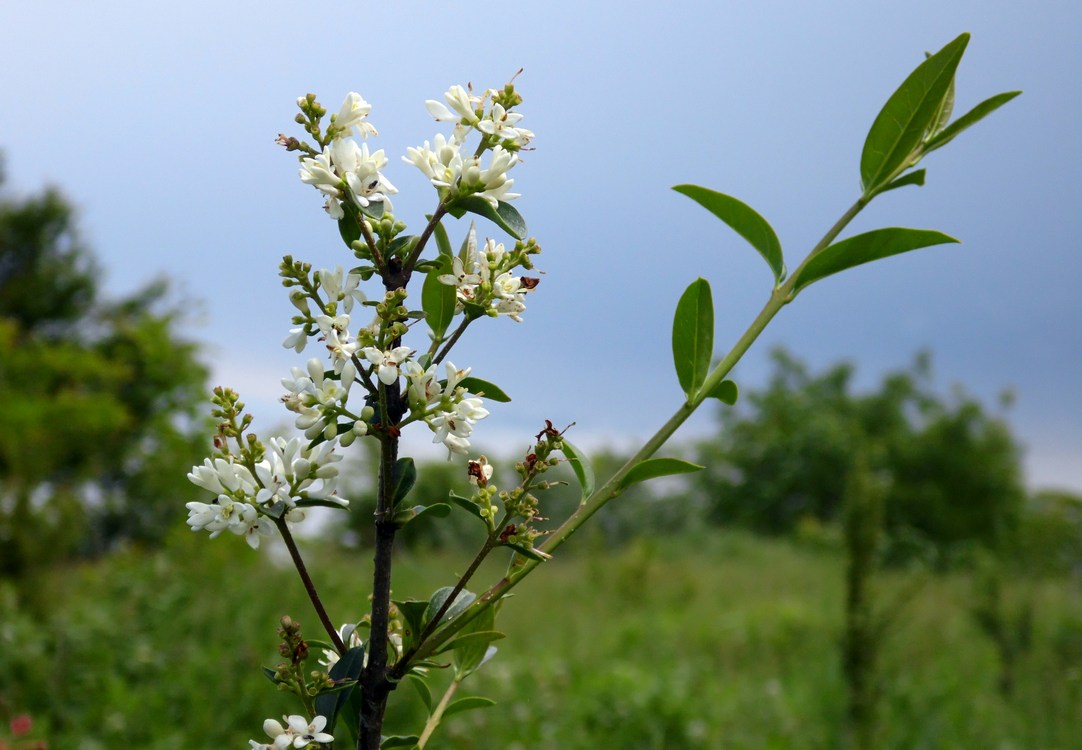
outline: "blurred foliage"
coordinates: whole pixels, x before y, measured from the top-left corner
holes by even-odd
[[[773,352],[774,371],[765,389],[745,389],[737,406],[721,410],[719,437],[698,443],[695,457],[707,468],[692,477],[694,491],[704,496],[709,521],[719,524],[734,524],[769,533],[790,533],[808,516],[822,522],[838,520],[844,496],[844,486],[860,445],[873,452],[875,471],[886,478],[885,514],[888,532],[904,544],[907,538],[928,541],[939,553],[972,541],[995,547],[1017,531],[1025,499],[1020,462],[1020,450],[1003,418],[988,413],[981,404],[958,387],[946,398],[933,390],[929,355],[919,354],[910,370],[886,374],[875,392],[853,393],[853,365],[842,363],[816,374],[784,350]]]
[[[125,298],[105,301],[99,295],[99,269],[79,237],[71,207],[57,191],[50,189],[31,197],[0,196],[0,400],[5,406],[0,412],[0,576],[17,576],[72,554],[99,552],[123,540],[158,541],[175,522],[177,510],[190,492],[184,475],[204,450],[194,425],[204,397],[206,369],[197,359],[197,347],[177,333],[183,310],[169,302],[169,289],[164,282],[153,283]]]
[[[557,556],[502,609],[498,629],[509,634],[496,655],[464,688],[497,699],[497,707],[456,716],[436,735],[440,748],[624,748],[662,750],[708,748],[814,750],[844,747],[846,694],[838,647],[844,628],[844,554],[717,529],[665,538],[642,536],[607,554]],[[132,746],[152,750],[242,746],[260,736],[263,719],[295,710],[287,696],[274,692],[256,667],[276,665],[277,621],[287,612],[301,622],[309,639],[321,636],[298,579],[274,544],[255,553],[232,535],[209,541],[179,525],[162,550],[152,553],[131,550],[43,575],[40,594],[51,602],[46,620],[32,615],[0,583],[0,721],[28,712],[50,747],[89,750]],[[997,654],[966,610],[971,574],[956,572],[930,578],[910,600],[880,652],[881,696],[876,749],[998,748],[1082,750],[1082,599],[1077,578],[1005,577],[1002,582],[1007,599],[1025,592],[1035,600],[1032,646],[1019,656],[1011,698],[999,693]],[[334,621],[346,622],[364,611],[371,572],[370,549],[342,553],[314,540],[305,546]],[[425,598],[465,565],[471,555],[450,549],[427,556],[403,554],[396,564],[395,597]],[[415,730],[424,716],[412,688],[395,691],[388,732]],[[886,599],[911,589],[912,572],[884,571],[876,584]],[[478,587],[502,576],[502,560],[481,571]]]

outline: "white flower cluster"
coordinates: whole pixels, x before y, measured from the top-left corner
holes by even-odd
[[[327,722],[326,716],[317,716],[310,722],[301,715],[283,716],[284,724],[274,719],[267,719],[263,725],[264,732],[273,739],[271,743],[262,743],[256,740],[249,740],[251,750],[284,750],[288,748],[304,748],[314,743],[329,743],[333,741],[333,736],[323,731]]]
[[[466,247],[466,260],[456,256],[452,262],[452,273],[438,276],[438,282],[456,287],[459,311],[464,304],[470,302],[483,305],[497,315],[506,315],[516,322],[522,322],[521,314],[527,308],[524,302],[525,294],[532,288],[525,285],[522,278],[512,274],[513,261],[503,244],[487,238],[484,250],[477,251],[475,234],[471,228]]]
[[[245,466],[224,458],[206,459],[202,466],[194,466],[188,477],[192,483],[217,495],[213,503],[191,502],[185,504],[189,511],[188,523],[194,531],[208,530],[212,538],[226,530],[245,537],[251,548],[258,548],[261,536],[271,536],[275,531],[269,516],[283,516],[288,522],[301,522],[305,516],[304,508],[298,506],[298,501],[309,499],[328,501],[344,506],[349,503],[335,494],[340,456],[334,452],[334,442],[327,441],[310,448],[301,437],[287,441],[283,438],[271,438],[264,459],[255,465],[254,474]]]
[[[300,177],[303,182],[314,186],[326,196],[325,210],[336,221],[344,216],[342,201],[349,200],[359,207],[367,207],[373,202],[382,202],[390,210],[388,195],[398,192],[380,171],[388,163],[382,149],[371,154],[366,143],[358,144],[349,137],[356,131],[362,138],[376,134],[375,128],[365,120],[372,107],[355,92],[350,92],[337,116],[332,116],[331,132],[334,138],[318,155],[301,159]],[[304,105],[303,97],[298,103]]]
[[[423,147],[409,147],[403,160],[417,167],[441,191],[456,190],[480,196],[495,208],[499,201],[509,201],[521,196],[510,191],[514,181],[506,175],[519,161],[515,149],[526,145],[534,136],[533,132],[516,126],[523,115],[507,111],[503,106],[491,100],[496,91],[491,89],[479,98],[461,86],[451,86],[444,96],[447,105],[431,99],[426,102],[427,109],[437,121],[456,123],[450,138],[438,133],[432,142],[425,141]],[[487,165],[482,164],[480,154],[462,154],[462,148],[470,132],[474,129],[497,141]],[[483,103],[490,100],[488,111],[484,112]]]
[[[445,362],[447,378],[446,383],[440,383],[437,378],[437,366],[433,365],[425,369],[413,361],[408,361],[400,367],[408,382],[407,396],[412,415],[424,420],[435,434],[433,443],[441,442],[452,452],[463,454],[468,452],[470,444],[468,439],[472,433],[474,424],[489,414],[480,398],[467,396],[468,391],[459,384],[470,374],[471,368],[457,369],[452,362]]]

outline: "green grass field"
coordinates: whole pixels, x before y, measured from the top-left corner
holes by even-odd
[[[496,623],[509,637],[498,643],[500,653],[464,686],[498,701],[497,706],[452,717],[428,747],[459,749],[622,748],[824,749],[846,748],[844,686],[840,664],[843,559],[838,551],[727,533],[636,541],[618,551],[591,551],[575,544],[518,588]],[[17,607],[13,589],[0,590],[0,718],[28,711],[36,722],[33,737],[48,740],[50,747],[86,750],[121,748],[244,748],[249,738],[260,738],[262,719],[297,709],[259,673],[258,665],[277,663],[275,623],[286,612],[302,622],[309,637],[320,637],[294,572],[232,538],[211,540],[179,530],[165,550],[152,554],[131,552],[77,568],[54,571],[33,584],[26,604]],[[1015,693],[1009,700],[998,693],[999,656],[968,613],[972,587],[964,574],[925,578],[885,635],[881,672],[882,706],[879,748],[954,750],[1082,750],[1082,599],[1079,580],[1013,581],[1008,595],[1034,603],[1033,644],[1020,656]],[[370,565],[366,551],[313,553],[317,578],[334,618],[354,620],[365,601]],[[443,553],[425,560],[405,553],[398,561],[395,597],[425,598],[468,558]],[[420,703],[412,689],[404,685],[389,719],[391,731],[415,732],[421,727]],[[913,576],[897,572],[879,578],[880,600],[888,603],[913,586]],[[493,581],[501,571],[489,568],[479,581]]]

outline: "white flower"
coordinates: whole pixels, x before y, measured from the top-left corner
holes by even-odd
[[[326,294],[329,302],[341,302],[343,310],[348,313],[352,310],[354,303],[364,303],[367,298],[359,288],[361,277],[359,273],[346,274],[340,265],[335,270],[321,269],[316,272],[316,276],[322,288]]]
[[[495,208],[500,200],[509,201],[518,198],[520,194],[508,192],[515,181],[507,177],[507,172],[518,163],[518,156],[498,145],[492,151],[490,164],[482,169],[479,157],[472,157],[462,171],[461,183],[471,191],[477,193]]]
[[[292,735],[292,744],[294,748],[303,748],[314,742],[323,743],[333,742],[333,736],[322,731],[328,722],[325,716],[317,716],[309,723],[303,716],[291,715],[286,718],[289,731]]]
[[[426,420],[435,434],[433,442],[441,442],[453,452],[464,454],[468,452],[469,446],[468,438],[472,433],[474,423],[488,415],[488,411],[484,408],[480,398],[464,398],[456,404],[452,411],[440,411]]]
[[[461,301],[469,301],[475,297],[475,287],[481,283],[481,275],[473,272],[472,263],[469,272],[461,257],[455,256],[452,262],[452,273],[439,275],[437,279],[440,283],[456,287],[457,298]]]
[[[303,327],[291,328],[289,334],[283,342],[283,348],[292,349],[297,353],[301,353],[305,348],[307,341],[307,336]]]
[[[370,135],[378,135],[376,128],[365,120],[371,109],[371,105],[367,102],[357,92],[349,92],[346,97],[337,115],[332,115],[331,124],[340,129],[335,135],[336,139],[343,138],[356,131],[362,138],[366,138]]]
[[[534,136],[533,132],[523,128],[515,127],[516,123],[522,119],[522,114],[511,112],[507,112],[501,104],[493,104],[488,117],[480,121],[477,125],[477,130],[501,140],[508,140],[521,145],[526,145]]]
[[[260,537],[272,536],[276,530],[273,524],[267,517],[258,514],[252,507],[251,513],[244,516],[244,523],[236,525],[232,530],[239,535],[244,535],[249,546],[253,549],[258,549],[260,542]]]
[[[314,157],[306,157],[301,160],[300,177],[302,182],[312,185],[331,198],[339,198],[342,179],[335,172],[331,162],[331,148],[324,148],[323,152]]]
[[[237,502],[225,495],[220,495],[216,503],[208,504],[197,502],[190,502],[185,505],[189,511],[188,525],[195,531],[208,530],[212,539],[222,532],[227,529],[239,534],[245,533],[257,514],[256,509],[244,502]]]
[[[486,456],[482,455],[476,460],[468,461],[468,478],[470,483],[482,487],[486,486],[493,475],[494,467],[488,463]]]
[[[454,85],[443,95],[450,108],[434,100],[427,100],[425,104],[429,112],[437,121],[452,122],[459,122],[463,121],[471,125],[475,124],[480,120],[475,112],[481,101],[480,97],[473,96],[463,87],[459,85]]]
[[[438,382],[436,374],[437,366],[433,365],[426,369],[422,368],[417,362],[410,360],[400,365],[400,371],[406,376],[408,383],[407,398],[412,409],[423,411],[429,406],[438,403],[442,393],[442,388]]]
[[[453,398],[458,395],[456,391],[460,382],[466,378],[473,371],[470,367],[459,369],[452,362],[448,361],[444,363],[447,376],[447,380],[444,389],[443,395],[448,398]]]
[[[281,437],[270,438],[264,460],[256,465],[256,473],[262,486],[255,498],[257,503],[268,508],[280,502],[290,511],[297,507],[297,502],[305,496],[329,500],[345,506],[349,502],[335,495],[338,468],[335,464],[343,457],[334,452],[334,443],[328,440],[312,448],[307,447],[307,440],[295,437],[288,441]],[[303,520],[303,512],[287,515],[287,520],[296,521]]]
[[[460,151],[461,142],[454,138],[448,139],[442,134],[437,134],[434,139],[434,147],[426,140],[421,148],[407,147],[407,156],[402,157],[404,161],[412,164],[422,171],[436,188],[452,188],[456,186],[462,172],[463,160]]]
[[[242,465],[220,458],[212,459],[206,458],[202,466],[194,466],[192,470],[187,476],[192,483],[219,495],[229,493],[243,495],[253,494],[255,489],[254,478],[247,468]]]
[[[388,163],[382,149],[370,154],[367,144],[358,144],[351,140],[336,140],[330,147],[330,159],[338,174],[344,178],[356,203],[363,207],[369,206],[371,202],[385,201],[389,205],[385,195],[397,193],[397,189],[379,172]]]
[[[344,624],[338,630],[339,638],[345,646],[347,650],[363,645],[363,641],[355,624]],[[339,661],[340,657],[337,651],[330,649],[321,649],[324,657],[318,661],[328,672]]]
[[[377,376],[384,385],[393,385],[399,377],[399,366],[406,362],[413,350],[407,346],[401,346],[390,350],[382,351],[375,347],[366,347],[360,351],[377,369]]]

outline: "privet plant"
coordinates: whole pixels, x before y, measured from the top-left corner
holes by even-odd
[[[384,173],[388,161],[383,151],[368,149],[370,104],[353,92],[330,117],[312,93],[298,100],[304,139],[282,135],[278,143],[299,156],[301,180],[320,191],[327,214],[336,222],[353,267],[317,268],[287,255],[279,271],[298,313],[284,345],[301,353],[311,340],[317,354],[283,380],[283,404],[296,415],[297,437],[261,440],[249,430],[252,421],[235,391],[218,387],[213,398],[217,428],[212,456],[188,475],[193,483],[216,496],[209,502],[189,502],[189,526],[216,536],[227,530],[257,548],[262,537],[280,536],[293,559],[326,639],[303,638],[294,619],[281,618],[281,664],[264,672],[279,688],[297,695],[298,713],[264,722],[264,739],[249,742],[256,749],[293,747],[424,748],[445,717],[493,703],[482,697],[453,698],[460,684],[495,654],[497,610],[515,586],[549,558],[595,513],[633,483],[701,468],[681,459],[652,457],[704,400],[736,401],[738,387],[725,377],[773,317],[810,284],[851,267],[911,250],[957,241],[937,231],[887,227],[839,240],[840,233],[869,202],[884,192],[925,182],[922,159],[1019,93],[995,95],[952,122],[955,72],[969,39],[965,33],[922,62],[889,99],[869,130],[860,161],[861,194],[790,274],[778,238],[765,219],[734,197],[691,184],[676,187],[742,236],[765,259],[774,279],[765,305],[730,351],[712,366],[714,325],[710,285],[702,278],[693,281],[677,303],[672,339],[675,368],[684,399],[673,415],[616,474],[598,485],[588,460],[567,438],[564,429],[546,422],[516,466],[517,484],[497,488],[487,457],[471,454],[471,433],[492,404],[510,401],[501,389],[449,357],[466,331],[504,316],[520,322],[539,281],[528,274],[540,249],[514,205],[512,171],[535,135],[522,126],[521,98],[512,82],[498,90],[452,86],[441,101],[427,101],[428,112],[449,131],[408,150],[404,160],[424,173],[435,190],[434,207],[415,235],[394,214],[389,197],[398,191]],[[358,610],[344,627],[326,610],[293,536],[310,506],[349,508],[336,485],[343,450],[364,439],[379,445],[373,581],[355,594]],[[461,511],[477,518],[477,553],[462,575],[424,599],[391,600],[392,565],[396,531],[422,517],[437,519]],[[410,505],[409,494],[417,474],[412,459],[398,455],[404,429],[426,429],[452,453],[465,455],[473,494],[427,505]],[[543,535],[536,529],[551,468],[567,461],[581,487],[581,502],[556,530]],[[410,735],[385,736],[382,724],[389,697],[405,680],[413,683],[428,710],[427,722]],[[515,241],[485,238],[470,225],[456,251],[444,221],[469,213],[488,221]],[[479,589],[472,579],[484,559],[501,553],[510,559],[502,579]]]

